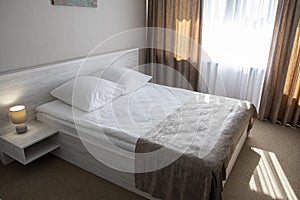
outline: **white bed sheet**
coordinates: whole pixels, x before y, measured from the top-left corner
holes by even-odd
[[[89,142],[93,142],[95,137],[101,140],[103,136],[115,145],[127,151],[134,152],[136,143],[139,138],[155,127],[168,116],[174,112],[181,106],[196,95],[197,93],[191,91],[148,83],[148,84],[134,92],[118,98],[111,103],[95,111],[88,113],[72,107],[69,105],[58,100],[53,101],[42,105],[36,108],[38,115],[38,120],[50,119],[52,122],[61,123],[72,128],[76,127],[79,137],[89,138]]]

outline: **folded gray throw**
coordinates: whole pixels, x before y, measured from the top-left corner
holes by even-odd
[[[253,118],[257,116],[256,110],[254,106],[248,102],[222,97],[202,94],[200,93],[181,107],[147,135],[139,139],[136,146],[135,169],[138,173],[135,174],[135,184],[138,189],[148,193],[157,198],[164,199],[180,200],[187,199],[221,199],[222,182],[226,177],[226,168],[234,150],[243,132]]]

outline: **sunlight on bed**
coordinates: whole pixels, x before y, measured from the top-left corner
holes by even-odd
[[[269,196],[273,199],[289,199],[298,200],[279,162],[275,154],[272,152],[265,151],[257,148],[250,148],[261,156],[261,158],[257,166],[252,175],[249,183],[250,189],[256,192],[264,194]]]

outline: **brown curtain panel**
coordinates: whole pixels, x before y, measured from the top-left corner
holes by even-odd
[[[285,125],[291,125],[295,127],[299,126],[300,122],[299,118],[300,112],[300,61],[299,57],[300,51],[300,0],[279,0],[277,13],[271,48],[269,59],[268,68],[266,74],[263,90],[260,108],[260,120],[268,119],[273,123],[279,122]]]
[[[147,72],[153,76],[154,82],[171,86],[180,87],[189,89],[198,90],[199,84],[199,75],[198,71],[200,56],[201,30],[201,0],[148,0],[148,21],[147,42],[149,47],[146,51],[146,63],[152,63],[148,69]]]

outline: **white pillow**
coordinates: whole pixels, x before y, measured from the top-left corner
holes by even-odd
[[[126,68],[120,67],[110,67],[112,68],[107,68],[103,73],[101,77],[101,78],[123,85],[127,88],[125,92],[122,94],[127,94],[143,86],[149,81],[150,81],[152,77],[138,72],[134,70]]]
[[[126,87],[115,83],[110,81],[95,77],[89,76],[82,76],[84,77],[79,77],[68,82],[62,85],[51,91],[51,95],[65,102],[66,103],[74,106],[85,111],[90,112],[100,108],[110,102],[115,98],[121,95],[126,89]]]

